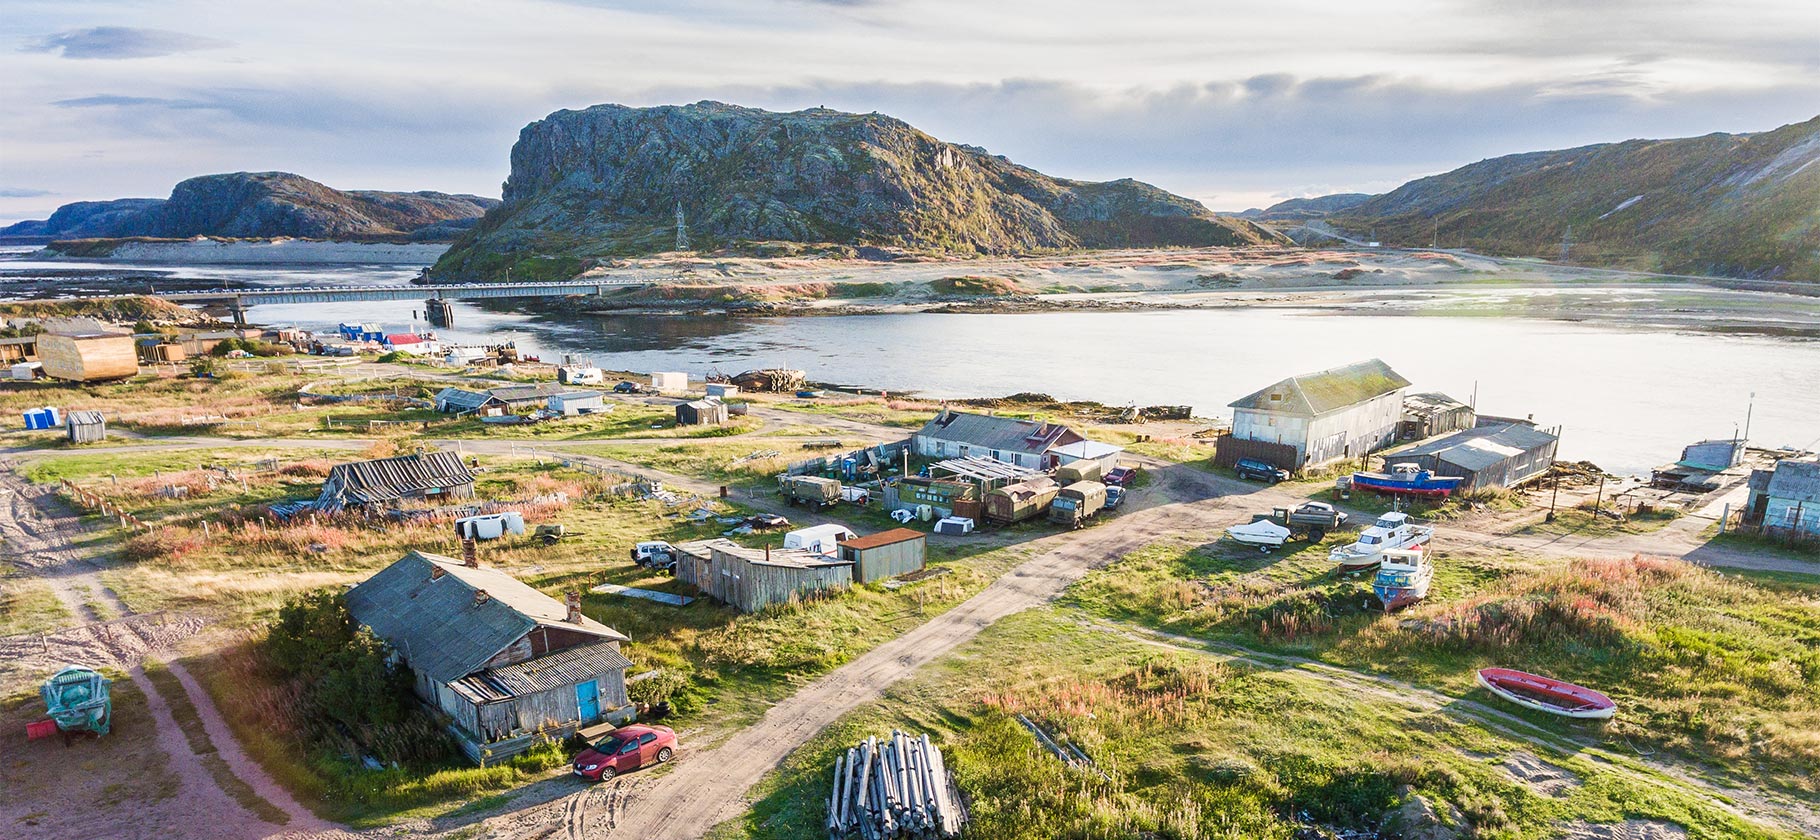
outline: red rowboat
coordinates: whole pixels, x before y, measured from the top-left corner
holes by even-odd
[[[1585,687],[1550,678],[1524,672],[1499,668],[1487,668],[1477,672],[1478,683],[1497,696],[1522,706],[1553,714],[1582,719],[1609,719],[1615,714],[1616,703],[1605,694]]]

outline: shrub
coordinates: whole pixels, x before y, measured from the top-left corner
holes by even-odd
[[[126,540],[122,549],[122,557],[132,563],[176,562],[201,549],[205,544],[200,534],[186,528],[165,526],[154,530],[136,534]]]

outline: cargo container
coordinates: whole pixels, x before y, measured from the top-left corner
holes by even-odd
[[[1094,481],[1079,481],[1062,488],[1052,502],[1049,511],[1049,520],[1054,523],[1067,525],[1073,528],[1078,528],[1105,506],[1106,490],[1104,485]]]
[[[992,490],[985,497],[984,514],[987,519],[1005,523],[1014,523],[1038,517],[1048,509],[1061,487],[1055,480],[1047,476],[1038,477]]]

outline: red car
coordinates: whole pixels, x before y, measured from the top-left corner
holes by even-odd
[[[1125,467],[1120,466],[1107,473],[1104,483],[1115,486],[1125,487],[1137,474],[1137,468]]]
[[[576,776],[595,781],[607,781],[620,774],[645,766],[666,763],[672,759],[679,739],[669,727],[650,725],[629,725],[616,730],[576,756],[572,763],[572,771]]]

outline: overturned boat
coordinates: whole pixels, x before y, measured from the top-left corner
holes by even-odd
[[[1499,697],[1525,707],[1552,714],[1579,719],[1609,719],[1615,714],[1616,704],[1610,697],[1593,689],[1534,674],[1502,668],[1487,668],[1477,672],[1477,683]]]
[[[1379,565],[1386,550],[1420,548],[1428,544],[1433,533],[1432,526],[1418,525],[1410,521],[1407,514],[1397,511],[1384,513],[1362,532],[1357,541],[1348,545],[1335,547],[1330,552],[1330,559],[1338,565],[1341,571],[1359,571]]]
[[[1382,552],[1382,562],[1371,587],[1387,612],[1418,602],[1426,598],[1433,580],[1435,568],[1427,552],[1419,549],[1390,549]]]
[[[1462,477],[1436,475],[1414,463],[1402,463],[1390,466],[1387,472],[1356,472],[1351,475],[1352,489],[1367,490],[1383,493],[1432,497],[1447,497],[1466,479]]]

